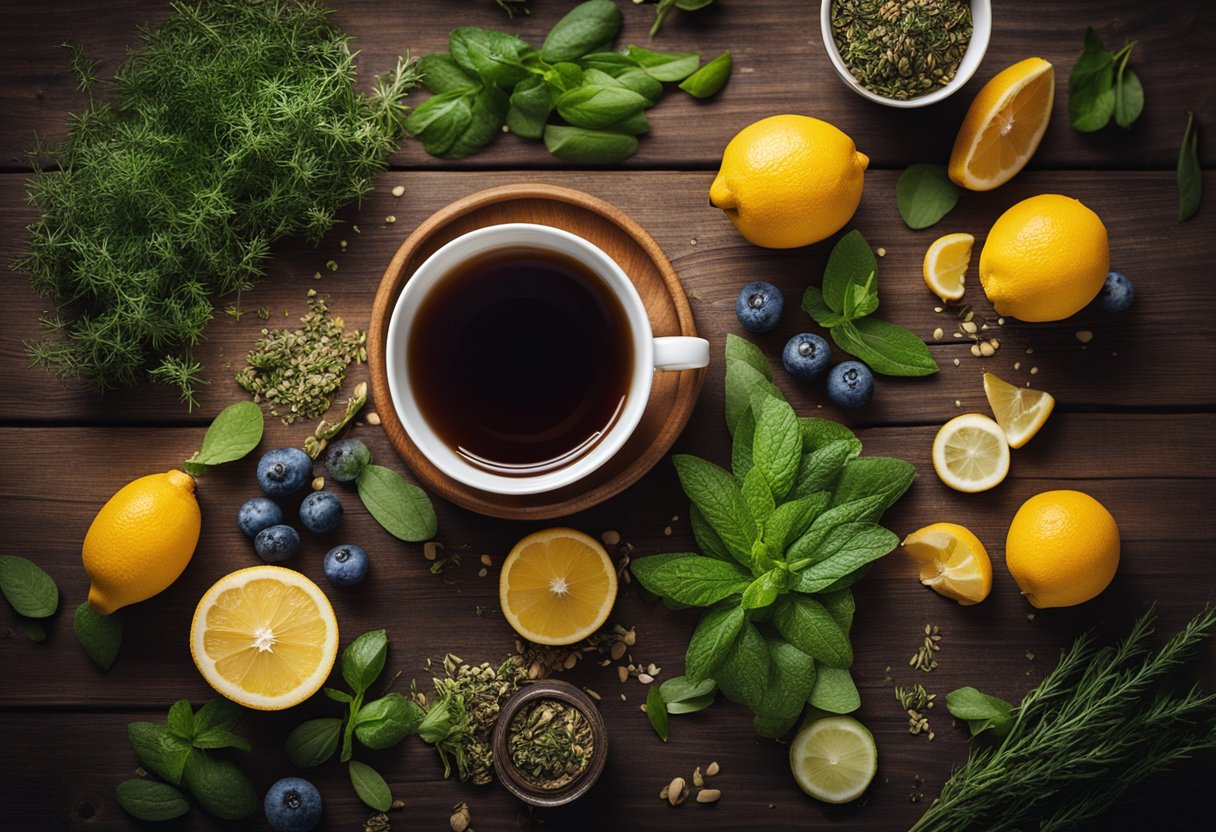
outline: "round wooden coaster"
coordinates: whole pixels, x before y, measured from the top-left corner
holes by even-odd
[[[540,184],[502,186],[475,193],[454,202],[432,215],[405,240],[386,270],[374,300],[368,339],[368,359],[372,392],[387,437],[424,487],[446,499],[478,513],[507,519],[538,520],[567,516],[605,501],[634,483],[662,459],[689,419],[705,377],[705,369],[656,373],[645,415],[631,437],[615,457],[585,479],[557,491],[532,495],[501,495],[478,490],[449,478],[429,462],[407,435],[393,407],[386,374],[385,347],[389,317],[404,284],[423,261],[449,240],[480,227],[511,222],[529,222],[557,227],[582,236],[610,255],[633,281],[645,305],[655,336],[697,334],[689,303],[673,267],[654,240],[636,222],[610,204],[576,190]]]

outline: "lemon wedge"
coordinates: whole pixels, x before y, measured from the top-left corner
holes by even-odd
[[[907,536],[902,544],[906,552],[920,564],[920,582],[944,597],[952,599],[965,606],[978,603],[987,597],[992,588],[992,564],[984,546],[971,531],[957,524],[942,522],[923,527]]]
[[[504,616],[517,633],[532,642],[549,645],[568,645],[587,637],[605,622],[615,601],[618,585],[614,566],[603,546],[593,538],[573,529],[557,527],[536,532],[519,541],[512,549],[502,567],[499,589],[500,603]]]
[[[951,419],[937,432],[932,449],[932,458],[935,471],[943,483],[957,491],[971,493],[984,491],[993,488],[1004,480],[1009,470],[1009,446],[1004,432],[998,424],[989,417],[976,413],[968,413]]]
[[[975,97],[959,130],[949,161],[948,174],[955,183],[970,190],[981,191],[991,190],[1006,182],[1018,173],[1035,153],[1049,122],[1054,98],[1054,70],[1051,63],[1037,57],[1026,59],[1005,69],[992,78]]]
[[[965,274],[970,263],[974,237],[966,233],[955,233],[940,237],[931,244],[926,252],[923,264],[923,275],[926,283],[933,292],[944,301],[959,300],[965,295]]]
[[[1004,381],[991,373],[984,373],[983,380],[985,393],[996,420],[1004,432],[1011,448],[1022,448],[1041,428],[1053,411],[1055,400],[1048,392],[1019,387]]]
[[[263,565],[239,570],[220,579],[206,592],[196,607],[190,634],[191,653],[200,672],[215,691],[244,706],[259,710],[280,710],[301,703],[319,689],[330,674],[338,652],[339,628],[332,606],[320,588],[303,574],[282,567]]]
[[[815,720],[800,730],[790,745],[790,763],[792,772],[798,784],[806,793],[819,800],[834,804],[847,803],[860,797],[872,782],[877,770],[877,748],[871,732],[857,720],[847,716],[833,716]]]

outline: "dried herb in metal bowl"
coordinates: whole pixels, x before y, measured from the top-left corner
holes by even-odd
[[[510,759],[517,772],[532,785],[545,791],[561,789],[581,777],[587,770],[594,748],[594,738],[591,726],[586,717],[578,708],[555,699],[545,698],[529,704],[514,716],[508,730],[507,745]]]

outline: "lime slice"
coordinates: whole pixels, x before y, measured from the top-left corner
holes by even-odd
[[[860,797],[872,782],[877,769],[877,749],[872,734],[858,720],[845,716],[835,716],[819,719],[802,728],[791,743],[790,750],[791,770],[798,784],[806,793],[819,800],[835,804],[847,803]]]

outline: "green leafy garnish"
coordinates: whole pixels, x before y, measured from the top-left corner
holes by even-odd
[[[991,729],[996,737],[1001,738],[1007,734],[1012,726],[1011,703],[999,698],[979,691],[973,687],[967,686],[953,691],[947,695],[946,704],[951,715],[967,722],[972,736]]]
[[[933,164],[919,163],[910,166],[901,174],[896,187],[897,204],[902,219],[909,228],[920,230],[933,226],[949,213],[955,206],[961,193],[960,188],[948,178],[946,166]]]
[[[373,809],[382,812],[388,811],[392,803],[392,795],[389,787],[381,775],[372,767],[359,761],[352,760],[349,764],[349,776],[358,797],[367,805]]]
[[[59,598],[58,588],[51,576],[33,562],[23,557],[10,555],[0,555],[0,591],[18,614],[27,618],[42,619],[53,615],[58,608]]]
[[[413,542],[426,540],[434,536],[437,528],[437,520],[430,500],[422,489],[405,480],[400,474],[383,466],[368,464],[355,480],[359,496],[370,513],[383,528],[398,539]]]
[[[715,685],[729,698],[751,708],[758,734],[775,737],[785,734],[809,704],[842,713],[857,708],[858,697],[847,670],[854,660],[849,635],[854,608],[849,586],[876,560],[896,548],[898,537],[876,524],[884,511],[910,487],[915,468],[899,459],[857,458],[862,446],[847,428],[821,419],[800,419],[770,381],[772,369],[757,347],[731,334],[726,345],[726,396],[728,425],[732,434],[732,470],[692,456],[672,457],[683,488],[692,502],[690,520],[700,552],[677,552],[636,559],[630,567],[643,588],[673,603],[706,608],[685,651],[685,675],[659,689],[669,714],[676,703],[688,702],[690,711],[710,704]],[[841,298],[853,284],[837,275],[825,282],[825,293]],[[865,259],[853,241],[837,255],[841,261]]]
[[[708,98],[718,93],[725,85],[730,76],[733,65],[731,51],[726,51],[703,66],[679,84],[679,88],[698,98]]]
[[[189,811],[190,807],[189,803],[180,791],[164,783],[143,779],[132,779],[120,783],[116,789],[117,802],[127,813],[138,820],[155,822],[173,819],[182,815]]]
[[[845,235],[834,247],[826,268],[822,287],[808,286],[801,307],[821,326],[828,329],[838,347],[861,360],[877,373],[894,376],[922,376],[936,373],[939,369],[925,344],[914,333],[900,326],[869,317],[879,306],[877,283],[877,260],[860,231],[854,230]],[[728,415],[731,403],[728,393]]]
[[[78,606],[73,617],[73,627],[78,640],[93,663],[102,671],[108,671],[115,661],[122,642],[123,627],[121,619],[115,614],[103,615],[93,610],[86,601]]]
[[[229,406],[217,415],[205,434],[200,450],[183,463],[185,470],[193,476],[200,476],[212,466],[241,459],[256,447],[261,440],[264,428],[264,418],[259,405],[249,401],[242,401]]]
[[[1203,173],[1199,160],[1198,147],[1199,127],[1192,112],[1188,112],[1188,119],[1180,149],[1177,167],[1177,177],[1179,193],[1179,223],[1188,220],[1198,212],[1202,200],[1203,180]]]
[[[646,703],[646,711],[647,717],[652,727],[663,742],[667,742],[669,735],[668,712],[665,702],[658,685],[649,687]]]
[[[1068,111],[1072,126],[1080,132],[1094,132],[1106,126],[1113,116],[1120,127],[1130,128],[1143,109],[1144,97],[1142,86],[1138,76],[1127,65],[1135,41],[1126,44],[1115,54],[1105,48],[1095,30],[1090,26],[1086,32],[1083,51],[1070,74]]]

